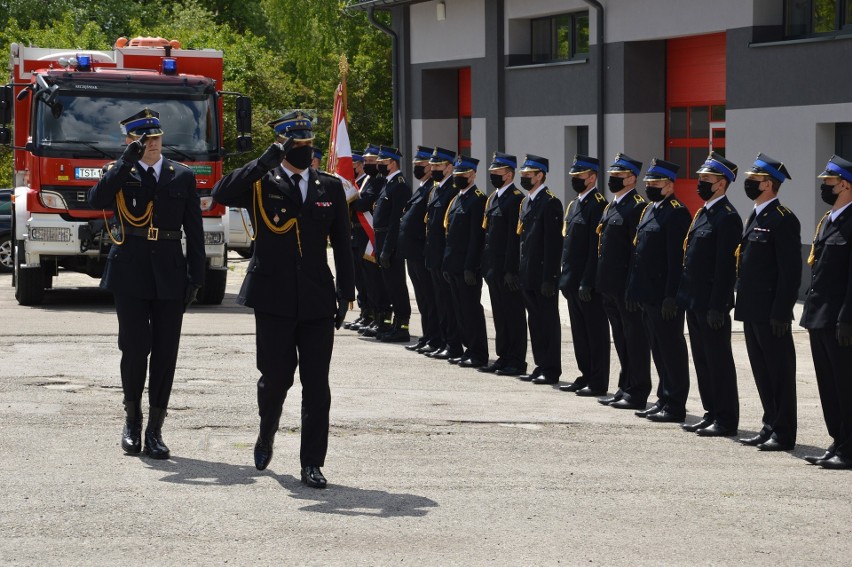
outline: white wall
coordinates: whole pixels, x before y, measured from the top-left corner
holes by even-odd
[[[437,0],[410,5],[410,48],[412,64],[485,57],[485,0],[444,0],[446,7],[446,20],[437,21]]]
[[[438,146],[455,151],[457,148],[458,142],[457,131],[458,127],[456,119],[416,119],[411,121],[411,126],[412,138],[410,147],[414,148],[418,145],[424,145],[430,147]],[[404,157],[408,160],[408,155]]]

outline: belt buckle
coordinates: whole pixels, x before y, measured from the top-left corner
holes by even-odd
[[[158,228],[152,226],[148,228],[147,239],[151,241],[157,241],[158,239]]]

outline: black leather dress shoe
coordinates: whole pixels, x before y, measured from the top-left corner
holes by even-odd
[[[771,436],[771,432],[765,431],[761,431],[756,435],[752,437],[738,439],[739,442],[745,445],[750,446],[757,446],[769,440]]]
[[[716,422],[709,426],[696,431],[697,435],[704,437],[731,437],[737,435],[737,431],[738,430],[726,427]]]
[[[610,405],[616,401],[620,401],[623,397],[623,393],[619,390],[615,395],[598,400],[598,403],[605,405]]]
[[[702,419],[702,420],[693,424],[685,424],[681,426],[685,431],[693,433],[710,426],[713,425],[713,421],[709,419]]]
[[[811,464],[819,465],[823,461],[830,459],[835,456],[835,452],[832,450],[827,450],[824,454],[820,456],[805,456],[804,460]]]
[[[428,339],[422,338],[415,343],[404,347],[406,350],[413,351],[417,351],[423,347],[428,344]]]
[[[468,368],[474,368],[479,369],[483,367],[487,364],[487,361],[471,358],[462,360],[459,364],[459,367]]]
[[[458,356],[449,358],[447,361],[451,364],[457,365],[464,361],[469,359],[464,355],[460,355]]]
[[[606,395],[606,390],[594,389],[588,386],[585,386],[575,392],[575,395],[583,397],[597,397]]]
[[[677,414],[670,412],[667,410],[662,410],[655,413],[647,415],[647,419],[653,422],[660,423],[682,423],[685,419],[685,414]]]
[[[536,368],[533,372],[526,374],[522,374],[517,377],[520,381],[530,382],[541,375],[540,371]]]
[[[477,369],[478,372],[487,373],[495,373],[503,367],[496,362],[483,366]]]
[[[426,355],[433,359],[443,360],[447,360],[452,357],[457,356],[448,349],[443,349]]]
[[[428,344],[415,350],[420,354],[428,356],[433,353],[440,352],[443,348],[440,346],[432,345]]]
[[[327,481],[323,475],[319,467],[315,466],[304,466],[301,470],[301,481],[309,487],[322,489],[327,487]]]
[[[266,469],[273,455],[273,445],[271,441],[266,441],[258,437],[254,449],[254,455],[255,465],[257,470],[262,470]]]
[[[558,383],[558,378],[554,378],[543,376],[539,376],[532,379],[531,382],[538,385],[552,385]]]
[[[609,403],[609,407],[617,409],[624,409],[643,410],[646,408],[647,404],[646,400],[637,401],[635,400],[629,400],[625,398]]]
[[[835,470],[852,469],[852,458],[847,457],[836,454],[828,459],[823,460],[818,463],[822,468]]]
[[[663,408],[658,402],[646,409],[644,409],[634,412],[635,415],[642,418],[646,418],[653,414],[659,413]]]
[[[578,377],[575,381],[569,384],[565,384],[560,386],[560,390],[567,392],[577,392],[587,387],[587,382],[582,377]]]
[[[782,442],[774,438],[770,437],[770,438],[763,442],[757,445],[757,448],[762,451],[790,451],[794,449],[795,443]]]
[[[520,367],[506,366],[496,371],[496,374],[502,376],[519,376],[525,373],[526,369]]]

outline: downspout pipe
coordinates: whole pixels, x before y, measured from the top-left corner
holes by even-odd
[[[392,101],[393,143],[394,147],[399,147],[400,134],[399,113],[399,100],[400,94],[397,89],[399,74],[399,39],[397,34],[391,29],[385,26],[375,19],[375,7],[371,5],[367,10],[368,19],[372,26],[390,36],[392,41],[392,59],[391,63],[392,71]]]
[[[605,149],[604,138],[604,122],[605,110],[604,106],[605,92],[605,52],[604,29],[604,9],[601,3],[597,0],[583,0],[596,10],[598,57],[598,66],[596,71],[598,88],[597,97],[597,158],[603,162],[605,158],[604,153]]]

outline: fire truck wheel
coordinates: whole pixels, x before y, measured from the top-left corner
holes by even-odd
[[[20,305],[38,305],[43,302],[45,291],[45,284],[44,271],[41,266],[29,267],[21,267],[19,261],[16,261],[15,269],[16,275],[15,297]],[[17,255],[20,259],[21,254],[21,250],[19,250]]]
[[[198,302],[202,304],[215,305],[221,304],[224,297],[228,270],[220,268],[217,269],[207,268],[205,275],[205,282],[198,295]]]
[[[13,248],[11,235],[7,235],[0,237],[0,272],[11,272],[14,270],[13,257]]]

